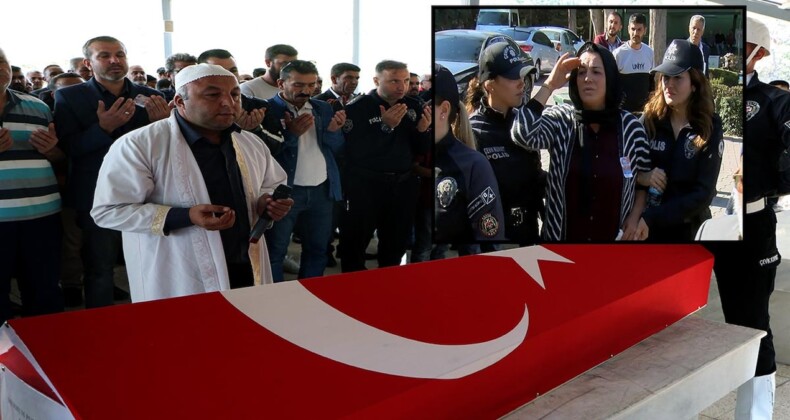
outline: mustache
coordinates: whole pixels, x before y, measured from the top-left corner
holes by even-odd
[[[305,94],[301,93],[303,94],[298,94],[297,93],[296,98],[309,98],[312,96],[308,94]]]

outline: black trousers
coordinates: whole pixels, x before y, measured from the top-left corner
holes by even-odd
[[[9,296],[12,276],[16,276],[19,284],[25,316],[61,312],[65,309],[60,285],[61,247],[62,227],[59,213],[35,219],[0,223],[0,324],[11,318],[12,314]]]
[[[723,242],[706,244],[707,248],[715,255],[714,270],[721,299],[725,321],[728,323],[762,330],[768,332],[760,344],[755,376],[767,375],[776,371],[775,356],[772,333],[770,327],[769,300],[774,288],[777,267],[781,260],[776,244],[776,215],[769,205],[764,210],[744,216],[744,241],[727,243]]]
[[[374,231],[378,231],[378,261],[379,267],[398,265],[409,244],[414,217],[418,192],[418,178],[410,173],[395,175],[361,172],[351,169],[346,171],[346,178],[344,184],[347,208],[341,219],[341,234],[340,243],[342,248],[341,267],[342,272],[349,272],[365,270],[365,250]]]

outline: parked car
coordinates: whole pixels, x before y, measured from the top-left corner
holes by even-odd
[[[479,9],[475,30],[488,31],[495,31],[504,28],[516,26],[520,26],[520,18],[518,9]]]
[[[566,28],[554,26],[545,26],[541,27],[532,27],[529,29],[537,29],[545,33],[551,40],[560,53],[563,54],[567,52],[573,55],[578,51],[585,42],[584,40],[571,30]]]
[[[470,80],[477,75],[479,67],[478,63],[480,55],[488,45],[498,42],[510,42],[517,44],[514,40],[502,33],[460,29],[435,32],[434,37],[435,62],[445,67],[455,76],[462,99],[464,98]],[[536,79],[536,71],[534,67],[529,70],[528,75],[525,79],[525,93],[529,98]],[[530,66],[534,66],[534,62],[529,53],[521,50],[523,60]]]
[[[550,73],[561,55],[556,49],[549,37],[543,31],[532,28],[521,28],[515,27],[513,28],[502,29],[498,31],[507,35],[514,39],[521,49],[531,55],[535,63],[536,73],[537,80],[544,74]]]

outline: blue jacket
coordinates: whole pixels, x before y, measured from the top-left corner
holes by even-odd
[[[149,124],[148,112],[143,108],[136,105],[134,115],[127,123],[109,134],[100,128],[97,113],[98,101],[103,99],[106,108],[110,108],[115,100],[113,95],[103,89],[95,79],[92,78],[87,82],[57,90],[55,96],[55,125],[61,147],[69,158],[69,173],[67,202],[77,210],[91,210],[93,203],[93,198],[99,171],[105,155],[114,141],[126,133]],[[164,96],[159,92],[150,88],[133,84],[127,78],[122,96],[134,99],[137,95],[152,96]]]
[[[326,161],[327,174],[330,190],[330,198],[335,201],[342,200],[342,195],[339,170],[334,155],[341,153],[344,146],[344,138],[340,128],[334,132],[328,131],[328,127],[334,114],[332,107],[327,103],[319,100],[309,99],[309,102],[313,108],[313,113],[319,147]],[[293,186],[298,156],[298,138],[286,129],[284,133],[284,141],[277,151],[273,150],[273,155],[288,175],[288,185]],[[282,121],[288,108],[285,102],[278,94],[269,100],[270,106],[266,113]]]

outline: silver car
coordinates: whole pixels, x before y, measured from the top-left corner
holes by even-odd
[[[567,52],[574,56],[581,47],[586,42],[570,29],[556,26],[543,26],[534,28],[546,33],[561,54]]]
[[[487,46],[497,42],[516,42],[500,32],[488,32],[464,29],[454,29],[436,32],[434,36],[434,61],[446,67],[454,76],[458,85],[460,96],[464,99],[470,79],[477,77],[479,56]],[[525,79],[525,94],[528,99],[535,82],[536,72],[534,67],[529,70],[528,75]],[[522,49],[522,56],[525,63],[529,66],[534,66],[534,62],[531,56]]]
[[[534,61],[538,79],[544,74],[550,73],[561,55],[555,48],[549,37],[543,31],[532,28],[513,27],[497,31],[509,36],[517,42],[522,50],[530,54]]]

